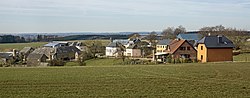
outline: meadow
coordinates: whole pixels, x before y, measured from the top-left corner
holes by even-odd
[[[158,97],[226,97],[250,97],[250,64],[248,63],[236,62],[238,63],[196,63],[168,65],[119,65],[72,67],[57,67],[35,68],[0,68],[0,98],[13,97],[85,97],[108,97],[106,98],[115,97],[147,97],[151,98]]]
[[[25,47],[31,47],[35,48],[40,47],[46,44],[48,42],[34,42],[32,43],[10,43],[0,44],[0,52],[8,52],[14,50],[12,49],[20,50],[24,48]]]
[[[0,52],[8,52],[14,50],[12,49],[20,50],[24,48],[25,47],[31,47],[36,48],[41,47],[49,42],[33,42],[31,43],[1,43],[0,46]],[[99,42],[104,46],[109,45],[107,44],[111,41],[107,40],[94,40]],[[93,42],[93,40],[74,40],[77,41],[82,42],[86,44]],[[74,41],[70,41],[68,42],[72,42]]]

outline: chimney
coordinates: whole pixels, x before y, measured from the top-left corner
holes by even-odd
[[[217,37],[218,39],[218,43],[223,43],[222,40],[222,35],[218,35]]]
[[[13,50],[13,56],[16,57],[18,55],[16,54],[17,52],[14,48]]]

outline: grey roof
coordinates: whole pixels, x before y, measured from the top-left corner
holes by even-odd
[[[0,53],[0,58],[9,58],[13,56],[13,53]]]
[[[198,33],[189,33],[185,34],[180,34],[176,37],[178,38],[186,40],[197,40],[197,41],[201,39],[202,35]]]
[[[112,42],[110,43],[105,47],[119,47],[117,43],[119,42]]]
[[[44,54],[40,54],[33,53],[29,54],[29,56],[27,58],[27,59],[32,60],[36,60],[40,59],[44,56],[46,56],[47,59],[48,57]]]
[[[158,45],[169,45],[171,41],[170,39],[165,39],[163,40],[159,40]]]
[[[60,47],[56,48],[56,53],[60,53],[58,54],[63,53],[70,53],[74,52],[72,53],[80,52],[80,50],[74,46],[66,46],[64,47]]]
[[[45,47],[39,48],[33,51],[32,54],[44,54],[48,57],[53,54],[57,53],[58,54],[63,54],[70,53],[74,52],[72,53],[79,52],[80,52],[80,50],[74,46],[62,46],[64,47],[53,48],[49,47]]]
[[[55,48],[47,47],[41,47],[43,48],[38,48],[34,50],[31,54],[44,54],[48,57],[52,54],[50,53],[55,53]]]
[[[205,37],[199,41],[198,40],[198,44],[206,44],[204,45],[208,48],[234,48],[235,47],[232,41],[231,41],[227,38],[225,36],[221,36],[222,39],[220,43],[219,40],[219,36],[208,36],[206,37]]]
[[[34,48],[30,47],[25,47],[19,52],[22,53],[26,53],[30,51],[30,50]]]
[[[128,45],[127,49],[138,49],[138,45],[134,44],[133,44],[129,46]]]
[[[49,43],[43,46],[46,47],[52,47],[60,44],[61,43],[54,42],[53,43]]]
[[[126,40],[113,40],[113,42],[118,42],[122,44],[123,45],[129,44],[127,43],[130,41]]]

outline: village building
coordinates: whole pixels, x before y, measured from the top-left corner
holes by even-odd
[[[107,57],[117,57],[123,54],[120,53],[122,52],[118,52],[122,50],[120,49],[125,47],[120,43],[118,42],[111,42],[106,46],[106,50],[105,53]]]
[[[167,56],[169,55],[168,51],[170,51],[169,45],[170,45],[171,40],[169,39],[165,39],[163,40],[159,40],[156,46],[156,54],[153,55],[156,55],[158,60],[156,61],[166,61]]]
[[[77,56],[79,56],[79,54],[81,51],[77,48],[74,46],[65,46],[61,47],[54,47],[56,48],[48,47],[44,47],[36,49],[27,57],[30,58],[30,56],[31,54],[36,56],[39,57],[44,54],[47,58],[48,56],[47,61],[56,60],[62,60],[64,61],[75,60],[75,58],[79,58],[80,57],[75,57],[77,52]],[[28,60],[28,63],[37,62],[37,59],[26,59]],[[41,59],[40,61],[42,61]]]
[[[27,57],[27,65],[30,66],[46,66],[49,64],[46,62],[48,58],[45,54],[40,54],[32,53],[28,55],[30,56]]]
[[[0,52],[0,63],[2,63],[6,64],[6,63],[14,61],[17,57],[18,55],[17,56],[18,53],[14,48],[12,52]]]
[[[228,61],[233,61],[233,48],[235,47],[232,41],[231,41],[227,38],[225,36],[219,35],[217,36],[207,36],[202,39],[198,42],[198,50],[197,57],[198,61],[203,62],[211,62]]]
[[[14,60],[14,57],[12,52],[0,52],[0,62],[5,64],[9,61]]]
[[[192,44],[191,44],[186,40],[177,39],[173,40],[170,41],[168,40],[163,40],[159,41],[159,42],[156,48],[157,51],[155,55],[156,60],[162,62],[166,62],[167,58],[167,57],[171,57],[173,59],[177,59],[181,58],[195,60],[196,58],[196,52],[197,52],[195,48],[194,48]]]
[[[130,57],[141,57],[142,56],[142,52],[139,46],[135,44],[131,45],[127,47],[125,52],[124,53],[125,56]]]
[[[19,51],[21,52],[19,52],[23,59],[23,61],[26,61],[29,54],[33,52],[35,49],[31,47],[25,47],[21,50]]]

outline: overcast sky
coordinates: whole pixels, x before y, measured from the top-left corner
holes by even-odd
[[[250,30],[250,0],[175,0],[0,0],[0,32],[4,33],[13,32],[108,32],[131,31],[161,31],[167,27],[182,25],[188,29],[186,30],[197,30],[204,26],[224,25],[228,27],[234,27],[247,30]]]

